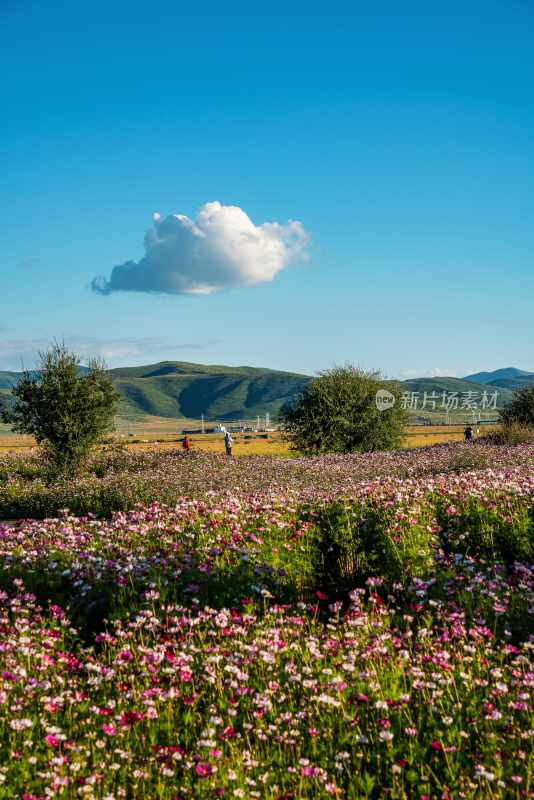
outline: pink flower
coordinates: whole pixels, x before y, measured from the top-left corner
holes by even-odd
[[[128,649],[127,649],[120,651],[117,657],[119,661],[123,663],[127,663],[132,661],[134,657],[130,650]]]
[[[115,736],[117,732],[117,729],[114,725],[106,723],[102,725],[102,729],[107,735],[111,736]]]
[[[142,720],[144,715],[140,712],[128,711],[122,714],[119,719],[121,726],[126,727],[130,727]]]

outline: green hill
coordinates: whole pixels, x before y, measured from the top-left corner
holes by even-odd
[[[449,377],[439,377],[437,378],[425,378],[408,380],[403,382],[407,391],[419,392],[422,396],[424,392],[430,393],[434,392],[441,396],[443,392],[457,392],[461,394],[467,392],[474,392],[480,397],[481,393],[485,391],[489,394],[493,392],[498,392],[498,407],[506,405],[512,399],[513,391],[508,387],[491,384],[482,384],[464,379]]]
[[[0,390],[10,390],[17,381],[21,373],[5,371],[0,371]]]
[[[499,369],[492,372],[482,372],[464,376],[464,380],[485,384],[506,386],[508,384],[503,381],[524,385],[525,384],[534,383],[534,373],[526,371],[513,367]]]
[[[484,384],[452,377],[439,377],[437,378],[423,378],[404,381],[402,385],[405,391],[416,393],[416,404],[409,407],[410,414],[414,420],[427,418],[435,422],[442,422],[446,420],[447,403],[451,402],[451,416],[449,421],[456,419],[463,422],[471,413],[463,404],[471,400],[475,402],[476,408],[484,419],[495,417],[497,412],[489,407],[491,394],[497,393],[496,400],[496,409],[502,408],[510,402],[513,396],[512,388],[488,384]],[[484,409],[482,400],[484,391],[486,395],[486,408]],[[451,400],[451,396],[454,392],[457,398],[456,405]]]
[[[251,419],[268,414],[275,419],[284,404],[291,399],[309,380],[309,376],[260,368],[194,364],[183,362],[162,362],[157,364],[111,369],[109,373],[122,397],[120,413],[125,417],[148,415],[173,418],[199,419],[203,413],[207,420]],[[0,386],[7,390],[17,381],[18,373],[0,372]]]
[[[122,397],[120,415],[130,419],[146,415],[171,418],[199,419],[203,413],[207,420],[251,419],[268,414],[275,419],[283,405],[297,394],[311,378],[306,375],[245,366],[203,365],[185,362],[167,361],[154,364],[110,369],[109,373]],[[433,417],[430,402],[423,409],[424,395],[437,397],[435,412],[439,414],[443,393],[458,392],[461,400],[463,392],[476,392],[480,398],[482,391],[498,391],[498,408],[506,405],[510,400],[517,382],[522,383],[528,373],[510,375],[506,369],[507,376],[497,376],[494,384],[482,383],[478,375],[472,380],[447,377],[414,379],[403,382],[404,391],[418,393],[418,403],[411,413]],[[9,397],[9,391],[21,373],[0,371],[0,403]]]
[[[525,388],[530,388],[534,386],[534,375],[530,377],[511,379],[501,379],[494,381],[493,386],[500,388],[510,389],[508,390],[514,391]]]
[[[268,413],[273,417],[277,416],[283,404],[290,400],[309,380],[308,376],[257,368],[245,367],[207,366],[177,362],[164,362],[154,365],[110,370],[116,386],[123,398],[123,414],[142,413],[165,417],[198,419],[203,414],[209,420],[224,420],[240,418],[251,418]]]

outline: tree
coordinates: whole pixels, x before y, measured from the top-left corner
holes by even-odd
[[[8,415],[11,408],[13,404],[13,400],[12,395],[5,392],[0,393],[0,420],[2,420]]]
[[[346,453],[358,451],[374,451],[397,448],[401,445],[403,430],[406,423],[406,414],[400,403],[401,390],[398,384],[384,381],[379,372],[367,372],[353,366],[347,365],[322,372],[308,383],[291,404],[285,406],[281,412],[282,427],[295,449],[307,453]],[[377,404],[377,393],[381,390],[390,393],[389,399],[393,404],[380,410]]]
[[[529,427],[534,428],[534,386],[528,386],[515,391],[511,403],[500,411],[501,422],[505,425],[510,425],[514,423]]]
[[[113,419],[117,409],[119,396],[105,370],[103,363],[97,360],[90,361],[88,368],[81,371],[78,357],[68,351],[64,344],[55,343],[48,351],[40,354],[40,367],[34,372],[25,371],[12,391],[13,399],[11,406],[4,409],[2,415],[4,421],[10,423],[15,431],[32,435],[43,448],[51,465],[60,471],[77,468],[92,446],[99,442],[106,433],[113,429]]]

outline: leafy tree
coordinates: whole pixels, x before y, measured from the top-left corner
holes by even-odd
[[[295,449],[305,453],[343,453],[392,449],[400,446],[404,427],[407,421],[406,412],[402,409],[400,401],[401,390],[398,384],[384,381],[378,372],[367,372],[353,366],[348,365],[321,372],[318,377],[309,382],[293,402],[283,408],[281,412],[282,427]],[[385,390],[393,395],[395,401],[391,408],[379,410],[376,400],[378,390]]]
[[[42,446],[52,467],[61,471],[77,468],[92,446],[102,439],[105,433],[113,429],[113,419],[117,409],[119,396],[105,370],[103,363],[93,359],[82,373],[78,357],[68,351],[64,344],[55,343],[47,352],[40,354],[41,363],[39,369],[31,372],[25,370],[12,392],[13,398],[11,406],[3,409],[2,416],[4,421],[10,423],[15,431],[33,435]]]
[[[9,413],[9,411],[12,407],[13,403],[13,399],[11,395],[6,392],[0,392],[0,421]]]
[[[534,386],[528,386],[515,391],[510,404],[500,411],[500,416],[501,420],[504,425],[509,425],[514,423],[532,428],[534,428]]]

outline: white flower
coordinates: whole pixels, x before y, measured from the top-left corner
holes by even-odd
[[[393,733],[389,732],[391,731],[384,730],[379,733],[379,739],[383,742],[390,742],[394,739]]]
[[[28,728],[32,727],[33,724],[31,720],[26,718],[19,719],[15,719],[11,720],[9,724],[11,728],[16,731],[21,731]]]

